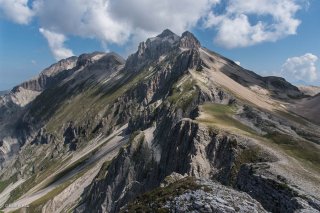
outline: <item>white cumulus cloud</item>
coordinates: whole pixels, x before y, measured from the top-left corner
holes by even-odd
[[[319,79],[318,78],[318,72],[316,66],[316,62],[318,61],[318,57],[317,56],[310,53],[309,53],[304,54],[304,55],[296,57],[288,58],[284,64],[282,65],[281,74],[284,77],[290,80],[295,81],[300,80],[304,81],[308,83],[314,82]]]
[[[213,36],[215,42],[227,48],[244,47],[267,41],[275,41],[289,35],[295,34],[300,22],[295,16],[304,0],[229,0],[224,1],[216,0],[104,0],[0,0],[0,7],[1,15],[17,23],[28,24],[35,17],[43,32],[50,32],[61,36],[63,41],[69,36],[98,39],[106,48],[110,44],[116,44],[121,45],[130,43],[136,46],[137,42],[155,35],[168,28],[179,34],[186,30],[190,30],[200,27],[216,29],[217,33]],[[68,54],[72,51],[63,47],[63,42],[60,42],[59,48],[50,46],[56,57],[60,58],[61,54],[57,53],[57,49]],[[41,33],[47,38],[47,33]]]
[[[126,22],[120,21],[111,17],[110,8],[110,2],[105,0],[93,0],[89,1],[85,0],[37,0],[37,15],[41,26],[46,29],[66,35],[73,35],[88,38],[96,38],[102,41],[120,44],[126,41],[130,35],[131,29]]]
[[[16,23],[21,24],[28,24],[31,20],[34,15],[33,9],[28,6],[28,0],[0,0],[0,11],[9,19]]]
[[[219,2],[219,0],[166,0],[157,1],[155,0],[110,0],[110,12],[115,19],[123,21],[136,28],[149,32],[159,33],[161,31],[168,28],[179,34],[188,29],[190,29],[195,26],[201,18],[207,15],[213,6]]]
[[[268,41],[276,41],[286,36],[295,34],[300,22],[301,21],[295,18],[296,13],[301,7],[296,1],[292,0],[229,0],[225,8],[225,11],[221,14],[215,14],[214,12],[210,12],[206,19],[204,26],[208,28],[216,27],[217,31],[217,35],[214,39],[216,43],[228,48],[244,47]]]
[[[66,37],[62,34],[61,34],[54,32],[41,28],[39,30],[42,35],[47,39],[49,46],[53,54],[57,61],[58,60],[63,59],[74,55],[72,51],[73,50],[67,49],[69,48],[64,47],[64,42],[66,41]]]
[[[218,0],[163,0],[159,1],[153,0],[93,0],[89,1],[85,0],[36,0],[36,12],[42,27],[57,32],[67,35],[73,35],[92,38],[96,38],[107,43],[111,43],[122,44],[126,42],[132,37],[145,35],[143,39],[151,34],[154,35],[167,28],[172,30],[177,33],[180,33],[195,26],[199,20],[207,14],[210,10],[211,6],[218,2]]]
[[[85,38],[91,38],[98,39],[105,46],[111,43],[121,45],[129,42],[136,46],[138,42],[147,38],[155,35],[168,28],[177,33],[181,33],[196,26],[198,22],[208,14],[212,6],[219,2],[219,0],[164,0],[160,1],[152,0],[93,0],[89,1],[85,0],[35,0],[33,3],[33,10],[37,17],[42,28],[65,36],[79,36]]]

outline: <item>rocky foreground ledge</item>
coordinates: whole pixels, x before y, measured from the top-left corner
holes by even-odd
[[[138,199],[128,205],[121,210],[123,212],[174,212],[178,213],[189,212],[219,212],[223,213],[240,212],[246,213],[267,212],[261,205],[260,203],[253,199],[247,194],[222,185],[220,183],[206,179],[199,179],[188,176],[183,176],[174,172],[173,174],[167,177],[161,187],[138,197]]]

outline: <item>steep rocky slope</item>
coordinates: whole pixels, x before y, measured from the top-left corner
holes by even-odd
[[[129,203],[121,212],[168,212],[166,211],[175,212],[249,212],[266,212],[260,204],[245,193],[238,192],[220,184],[220,183],[204,179],[197,179],[189,177],[184,177],[178,173],[174,173],[166,178],[166,184],[162,184],[160,188],[151,191],[141,196],[133,202]]]
[[[38,92],[37,96],[23,107],[23,113],[17,115],[17,120],[8,126],[6,121],[0,124],[8,130],[5,143],[1,143],[1,149],[16,144],[14,152],[8,157],[3,157],[3,168],[0,173],[1,182],[3,186],[1,204],[12,204],[3,210],[7,212],[29,205],[25,210],[31,212],[120,212],[139,212],[143,211],[178,212],[190,211],[203,212],[227,211],[232,212],[315,212],[320,211],[319,183],[320,161],[319,152],[320,128],[317,124],[291,112],[289,105],[302,103],[304,95],[298,88],[278,77],[262,77],[237,65],[233,62],[201,46],[200,42],[188,31],[179,36],[166,29],[163,33],[140,44],[137,51],[125,60],[113,53],[97,53],[81,55],[63,71],[48,71],[48,77],[60,76],[53,85],[50,80],[40,80],[22,84],[22,88]],[[1,112],[6,119],[10,117]],[[10,110],[15,107],[7,106]]]

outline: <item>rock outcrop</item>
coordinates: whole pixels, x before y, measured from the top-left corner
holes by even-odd
[[[38,133],[35,138],[31,141],[31,145],[36,144],[36,145],[47,144],[53,142],[55,139],[54,135],[46,133],[46,129],[42,128]]]
[[[184,177],[178,181],[174,181],[169,185],[163,188],[158,188],[141,196],[134,201],[130,203],[121,210],[121,212],[154,212],[160,210],[164,212],[202,212],[206,213],[217,212],[228,212],[232,213],[235,212],[267,212],[260,204],[245,193],[239,192],[211,180],[203,179],[198,179],[190,177]],[[171,174],[168,178],[172,177]]]

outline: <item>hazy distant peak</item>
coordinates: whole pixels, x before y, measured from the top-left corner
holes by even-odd
[[[104,57],[112,57],[116,60],[122,63],[125,63],[125,60],[122,56],[115,52],[111,52],[107,53]]]
[[[77,67],[85,66],[98,60],[107,54],[103,52],[92,52],[94,53],[90,53],[82,54],[80,55],[77,61]]]
[[[0,91],[0,96],[2,96],[10,92],[8,91]]]
[[[298,86],[299,90],[305,94],[306,95],[314,96],[318,94],[319,96],[320,92],[320,87],[316,86]]]
[[[61,60],[47,68],[42,71],[41,74],[48,76],[52,76],[55,75],[61,71],[69,69],[73,69],[71,68],[75,67],[78,57],[74,56],[64,59]],[[37,75],[36,79],[38,77]]]

